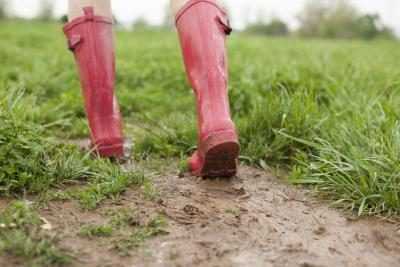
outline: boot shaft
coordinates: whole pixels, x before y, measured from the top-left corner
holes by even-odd
[[[122,154],[122,145],[123,141],[121,115],[114,91],[115,77],[115,62],[113,28],[113,23],[111,19],[99,16],[95,16],[92,7],[86,7],[84,10],[84,16],[77,18],[65,25],[64,32],[68,40],[69,49],[73,52],[79,72],[86,113],[88,118],[91,135],[92,143],[95,146],[107,147],[105,154],[111,154],[120,156],[115,154]],[[118,148],[109,149],[110,146]]]
[[[200,134],[200,138],[204,138],[209,132],[229,129],[233,129],[234,127],[230,117],[230,112],[227,87],[228,83],[227,57],[225,43],[226,37],[232,30],[229,25],[226,12],[217,5],[215,1],[207,0],[191,0],[176,14],[176,24],[180,39],[185,66],[189,81],[195,93],[197,101],[197,109]]]
[[[85,100],[85,106],[87,113],[94,113],[99,116],[108,116],[114,113],[116,106],[116,101],[114,97],[115,69],[115,59],[113,39],[113,25],[112,20],[104,17],[95,16],[93,12],[93,8],[88,7],[84,9],[84,16],[76,19],[69,23],[63,28],[68,40],[69,49],[73,52],[79,71],[81,83]]]

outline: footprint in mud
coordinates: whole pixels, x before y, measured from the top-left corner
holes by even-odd
[[[184,206],[183,210],[187,215],[194,216],[203,214],[200,210],[200,209],[192,205],[188,205],[190,204]]]

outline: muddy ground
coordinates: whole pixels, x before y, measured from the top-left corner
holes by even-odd
[[[108,201],[95,211],[82,211],[76,203],[70,201],[64,202],[51,202],[50,206],[40,211],[41,215],[49,221],[53,230],[59,235],[61,246],[71,251],[76,260],[72,266],[111,266],[115,267],[148,266],[246,266],[250,267],[265,266],[299,266],[306,267],[329,266],[391,266],[400,266],[400,232],[398,223],[374,219],[363,219],[355,220],[339,211],[330,208],[304,189],[290,185],[268,173],[242,166],[238,177],[231,179],[206,180],[188,176],[179,175],[174,170],[165,175],[152,174],[158,193],[154,199],[148,199],[134,190],[127,191],[118,201]],[[112,209],[120,209],[121,207],[136,213],[142,218],[148,218],[156,214],[162,214],[168,221],[163,234],[148,240],[138,248],[132,248],[127,254],[123,255],[115,250],[115,240],[111,237],[86,238],[78,235],[79,229],[85,224],[103,224],[107,213]]]

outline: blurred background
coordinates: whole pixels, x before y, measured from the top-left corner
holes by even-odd
[[[233,26],[236,30],[258,35],[291,36],[318,38],[356,38],[365,39],[388,38],[400,38],[400,20],[398,16],[400,12],[400,2],[396,0],[283,0],[224,0],[225,5],[230,15]],[[167,28],[172,29],[173,24],[169,8],[169,0],[135,1],[113,0],[113,12],[118,25],[128,30]],[[0,19],[29,19],[42,21],[61,20],[66,21],[67,0],[0,0]]]

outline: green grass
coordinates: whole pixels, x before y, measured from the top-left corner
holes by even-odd
[[[126,231],[126,224],[124,229],[125,229],[119,237],[119,238],[114,241],[114,249],[122,255],[128,255],[132,249],[138,248],[143,245],[145,241],[153,237],[168,234],[164,229],[167,224],[165,219],[162,215],[157,215],[148,222],[144,224],[135,225],[134,229],[130,231]]]
[[[400,205],[400,132],[399,123],[400,107],[400,52],[398,41],[376,41],[372,42],[276,39],[234,34],[229,43],[230,65],[230,87],[231,107],[241,135],[242,161],[259,167],[272,166],[289,168],[291,182],[315,186],[317,191],[340,207],[354,211],[360,215],[399,215]],[[186,82],[175,32],[119,32],[117,38],[118,93],[129,136],[135,139],[135,159],[154,157],[183,159],[192,152],[196,144],[196,135],[193,96]],[[0,90],[4,96],[10,92],[25,92],[21,99],[25,104],[20,118],[26,117],[30,124],[28,132],[34,136],[34,142],[42,143],[47,136],[61,140],[80,138],[87,135],[78,81],[72,57],[67,50],[59,25],[1,22],[0,41]],[[28,171],[28,180],[23,168],[36,169],[25,165],[19,167],[20,159],[10,157],[8,165],[13,178],[3,179],[2,186],[4,192],[41,191],[39,183],[51,187],[59,184],[61,178],[45,166],[40,176]],[[100,185],[88,189],[95,200],[81,198],[91,207],[104,197],[97,197],[97,191],[106,197],[114,189],[109,190],[109,180],[100,178]],[[67,168],[67,180],[82,175],[73,172],[91,165],[72,161],[78,168]],[[62,158],[69,155],[51,144],[52,149],[44,149]],[[19,139],[11,137],[17,130],[4,128],[13,144],[17,144]],[[114,185],[117,192],[128,184],[122,179]],[[41,152],[28,144],[34,160]],[[35,132],[36,126],[44,126],[39,132]],[[4,152],[3,158],[7,158],[8,152]]]
[[[46,194],[49,190],[61,187],[73,182],[86,181],[85,186],[72,194],[86,208],[94,208],[104,199],[114,197],[125,191],[127,187],[134,184],[139,185],[143,184],[145,179],[139,171],[125,171],[108,160],[93,158],[87,153],[81,152],[77,146],[67,144],[46,134],[47,125],[42,125],[32,122],[30,115],[26,113],[30,104],[22,93],[8,92],[1,91],[0,112],[1,123],[0,128],[0,195],[7,196],[26,194]]]
[[[112,236],[113,230],[113,229],[111,226],[107,225],[86,225],[82,227],[81,227],[79,235],[82,236],[91,238],[94,237],[108,237]]]
[[[71,257],[67,252],[57,246],[57,241],[54,236],[42,229],[43,223],[39,216],[29,204],[19,201],[17,201],[10,204],[8,208],[0,214],[0,224],[1,228],[0,233],[0,253],[7,256],[12,255],[21,259],[20,266],[30,266],[34,267],[47,266],[64,266],[71,262]]]
[[[137,249],[143,245],[145,241],[153,237],[162,235],[167,233],[165,229],[167,225],[166,219],[162,215],[156,214],[145,220],[142,218],[133,210],[123,208],[110,211],[106,214],[109,218],[107,223],[99,225],[91,224],[82,226],[79,233],[80,236],[88,238],[112,238],[113,249],[117,251],[120,255],[125,256],[129,255],[133,249]]]

